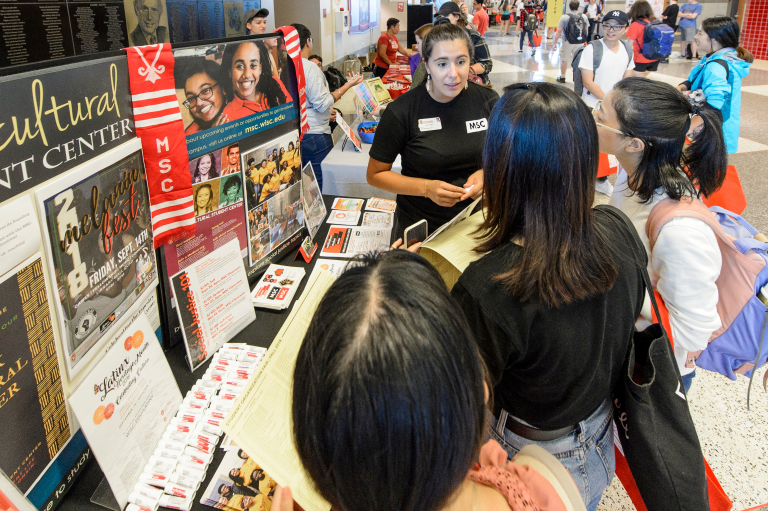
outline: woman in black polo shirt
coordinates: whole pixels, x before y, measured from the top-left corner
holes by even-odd
[[[402,236],[404,228],[425,218],[430,232],[455,216],[469,204],[469,200],[481,196],[483,187],[482,154],[490,113],[498,97],[496,92],[467,80],[473,48],[466,31],[455,25],[442,24],[429,31],[423,42],[423,56],[428,75],[425,83],[416,87],[389,105],[383,114],[370,152],[367,179],[372,186],[398,194],[395,227],[395,239]],[[391,171],[392,165],[398,155],[402,157],[402,175]]]
[[[493,110],[484,157],[486,219],[481,227],[478,251],[485,255],[468,266],[452,290],[473,330],[493,385],[494,409],[489,421],[492,435],[513,458],[524,445],[536,443],[557,457],[571,473],[589,510],[594,511],[614,474],[613,426],[610,397],[621,370],[645,296],[641,268],[648,264],[645,249],[631,225],[619,210],[606,205],[592,208],[598,161],[597,128],[588,106],[569,90],[553,84],[535,83],[512,85]]]

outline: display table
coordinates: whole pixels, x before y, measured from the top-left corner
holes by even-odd
[[[285,258],[274,263],[278,264],[302,267],[307,271],[290,308],[281,311],[271,311],[263,309],[256,309],[256,320],[230,341],[268,348],[284,323],[297,300],[301,295],[319,256],[319,248],[311,264],[306,264],[300,256],[297,261],[292,261],[298,249],[287,252]],[[69,511],[81,510],[104,511],[105,508],[91,502],[90,499],[102,480],[103,474],[97,462],[90,460],[78,479],[63,499],[58,509]],[[182,394],[186,394],[209,366],[210,361],[200,366],[194,373],[190,371],[186,358],[186,354],[183,344],[179,343],[165,354]],[[197,511],[209,511],[215,508],[201,504],[199,501],[224,457],[225,451],[217,446],[214,457],[206,473],[206,478],[195,495],[194,503],[191,509]],[[314,240],[320,245],[324,241],[329,229],[329,224],[324,221]],[[326,195],[323,200],[329,210],[335,196]]]
[[[411,81],[406,78],[406,75],[410,75],[410,69],[408,59],[402,56],[398,56],[397,65],[390,66],[386,73],[382,78],[382,82],[389,92],[390,96],[393,100],[410,90]]]
[[[346,142],[346,146],[342,152],[345,137],[342,137],[322,162],[323,182],[323,194],[350,197],[360,197],[365,198],[376,197],[388,199],[395,199],[395,194],[372,187],[367,182],[366,176],[369,159],[370,144],[362,143],[362,152],[357,152],[350,141]],[[393,164],[392,171],[401,173],[401,161],[399,155]],[[358,125],[354,124],[351,129],[356,131]]]

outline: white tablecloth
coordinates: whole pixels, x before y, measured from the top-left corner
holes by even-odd
[[[367,198],[374,197],[389,199],[395,199],[395,194],[372,187],[367,183],[366,175],[369,159],[370,144],[362,143],[362,152],[357,152],[351,141],[347,142],[346,147],[342,152],[345,137],[342,137],[322,162],[323,182],[323,194],[351,197]],[[392,171],[401,173],[401,160],[399,155],[393,164]],[[356,125],[351,128],[356,130]]]

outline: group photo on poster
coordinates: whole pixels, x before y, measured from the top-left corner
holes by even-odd
[[[62,344],[70,378],[74,377],[93,355],[94,349],[112,324],[119,320],[157,278],[157,273],[150,220],[149,204],[140,141],[135,139],[86,163],[78,173],[67,175],[45,186],[36,192],[39,213],[44,225],[44,236],[58,292],[54,297],[61,321]]]
[[[226,453],[213,478],[200,500],[202,504],[218,509],[229,511],[248,509],[269,511],[272,506],[272,499],[277,483],[251,458],[242,449],[232,448]]]
[[[176,50],[174,74],[176,90],[187,137],[190,159],[251,135],[258,130],[295,117],[293,104],[294,99],[289,91],[288,56],[281,36],[226,44],[200,46],[193,49]],[[215,128],[223,128],[210,133]]]
[[[301,151],[298,132],[292,131],[271,141],[253,148],[241,150],[242,176],[248,210],[249,259],[252,266],[303,227],[304,219],[301,184]]]

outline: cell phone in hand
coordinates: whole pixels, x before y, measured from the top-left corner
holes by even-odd
[[[413,245],[424,241],[427,237],[427,221],[424,219],[405,229],[404,233],[405,247],[406,249]]]

